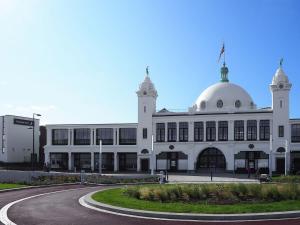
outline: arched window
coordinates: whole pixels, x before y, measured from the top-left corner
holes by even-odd
[[[285,152],[285,148],[283,147],[279,147],[277,150],[277,152],[281,153]]]
[[[148,149],[144,149],[140,152],[143,154],[149,154],[149,153]]]

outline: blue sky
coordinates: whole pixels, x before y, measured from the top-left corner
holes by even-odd
[[[35,112],[43,114],[41,123],[100,123],[137,122],[137,98],[135,92],[144,77],[146,64],[150,66],[150,76],[156,87],[159,95],[156,108],[185,110],[192,105],[203,90],[220,79],[220,65],[217,61],[222,42],[226,44],[226,60],[230,71],[229,76],[230,81],[240,85],[248,91],[258,106],[263,107],[272,105],[269,85],[278,65],[280,58],[284,58],[284,69],[293,85],[290,97],[291,118],[300,117],[299,99],[300,95],[300,1],[284,0],[219,1],[215,0],[163,0],[94,1],[90,0],[26,0],[0,0],[0,85],[2,96],[0,106],[0,113],[30,116]]]

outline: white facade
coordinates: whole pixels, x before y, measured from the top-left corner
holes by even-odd
[[[26,163],[31,162],[31,155],[33,152],[33,119],[31,118],[9,115],[0,116],[0,144],[1,148],[0,157],[0,162],[7,163]],[[39,155],[39,120],[35,119],[34,127],[35,127],[34,131],[35,139],[34,137],[35,147],[35,152],[38,161]]]
[[[289,93],[292,86],[281,67],[275,73],[270,88],[272,95],[272,107],[258,108],[249,94],[241,87],[228,81],[228,68],[224,65],[221,69],[221,81],[209,87],[200,94],[195,103],[185,112],[171,112],[166,109],[156,110],[157,92],[147,73],[137,92],[138,102],[138,123],[130,124],[75,124],[47,125],[47,144],[45,148],[45,160],[54,169],[87,169],[96,170],[98,165],[99,139],[103,141],[103,151],[102,164],[104,168],[116,171],[121,170],[131,170],[144,171],[149,169],[179,171],[204,171],[208,169],[242,172],[254,172],[258,170],[268,170],[271,165],[272,171],[282,172],[282,170],[300,170],[300,119],[289,119]],[[152,155],[152,135],[154,142]],[[134,130],[125,128],[134,128],[136,133],[134,137]]]

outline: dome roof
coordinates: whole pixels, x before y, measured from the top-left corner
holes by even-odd
[[[279,67],[276,72],[274,78],[273,76],[272,84],[286,83],[290,83],[289,82],[288,78],[285,73],[281,67]]]
[[[229,111],[246,110],[250,110],[256,108],[251,97],[243,88],[235,84],[227,82],[221,82],[213,85],[204,90],[198,98],[195,104],[196,110],[205,112],[208,111]]]

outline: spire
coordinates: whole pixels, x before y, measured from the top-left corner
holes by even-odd
[[[226,64],[224,60],[223,66],[221,68],[221,82],[229,82],[228,77],[228,73],[229,71],[227,67],[226,68]]]

